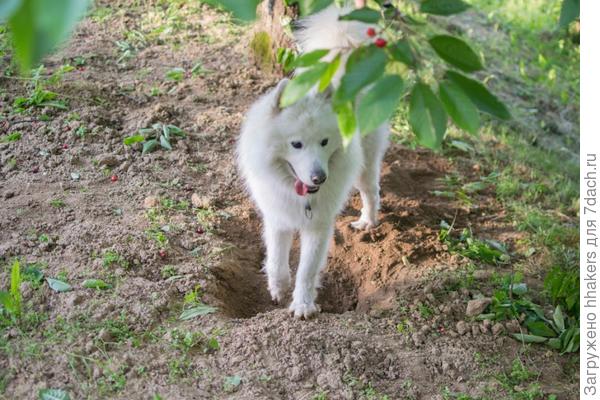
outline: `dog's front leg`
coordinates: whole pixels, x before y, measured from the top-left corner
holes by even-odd
[[[319,278],[319,274],[325,265],[326,261],[329,242],[333,232],[333,226],[321,229],[303,230],[300,232],[301,240],[301,250],[299,266],[296,276],[295,288],[293,294],[293,300],[288,310],[297,318],[308,318],[312,315],[320,311],[319,306],[315,303]]]
[[[264,237],[267,250],[265,268],[268,279],[268,287],[273,301],[277,303],[281,302],[286,292],[290,286],[289,255],[293,238],[293,232],[291,231],[278,229],[265,223]]]

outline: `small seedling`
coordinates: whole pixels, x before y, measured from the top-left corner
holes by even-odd
[[[61,208],[65,207],[66,203],[61,199],[54,199],[50,200],[50,205],[55,208]]]
[[[493,240],[481,240],[473,237],[472,232],[468,229],[463,229],[459,237],[455,238],[450,235],[454,229],[453,226],[442,220],[439,236],[441,241],[448,245],[449,250],[462,255],[470,259],[482,261],[489,264],[499,264],[508,262],[510,258],[506,249],[503,244]]]
[[[22,307],[22,300],[20,291],[21,279],[20,265],[18,260],[14,260],[11,270],[10,288],[9,291],[0,291],[0,305],[2,305],[0,316],[2,316],[2,313],[7,313],[14,323],[21,315]]]
[[[116,251],[112,250],[108,250],[103,253],[102,259],[102,263],[103,267],[109,267],[113,265],[117,265],[125,269],[129,268],[129,262],[121,255]]]
[[[166,79],[172,81],[176,82],[180,82],[184,79],[185,75],[185,70],[182,68],[177,67],[170,70],[165,74]]]
[[[144,128],[140,129],[138,134],[128,137],[124,139],[124,144],[128,146],[132,145],[135,143],[143,142],[142,151],[142,155],[152,152],[161,147],[167,150],[172,150],[172,146],[171,141],[176,138],[185,137],[185,133],[177,126],[158,123],[149,128]]]
[[[0,139],[0,143],[8,143],[15,142],[21,139],[22,135],[21,132],[13,132],[13,133],[6,135],[1,136]]]
[[[163,279],[167,279],[177,275],[177,271],[176,268],[172,265],[165,265],[161,270],[161,276]]]

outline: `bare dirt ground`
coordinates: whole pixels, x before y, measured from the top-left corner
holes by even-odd
[[[169,399],[313,399],[442,399],[456,391],[475,397],[507,398],[528,388],[503,386],[497,376],[510,373],[515,358],[537,371],[534,380],[546,398],[577,399],[577,372],[572,359],[540,346],[524,346],[506,335],[507,323],[498,327],[464,316],[468,300],[492,293],[491,273],[510,271],[510,266],[475,265],[469,288],[460,280],[471,261],[451,253],[438,237],[441,220],[457,222],[457,228],[471,227],[477,236],[502,241],[519,258],[521,233],[516,231],[490,189],[477,194],[471,208],[434,194],[446,175],[459,174],[467,179],[487,174],[480,165],[459,153],[450,158],[393,144],[388,152],[382,174],[382,224],[367,233],[351,231],[347,224],[359,213],[359,198],[354,195],[338,221],[319,300],[325,312],[309,322],[289,318],[284,307],[271,305],[261,268],[263,256],[259,217],[244,192],[234,164],[233,148],[243,116],[250,103],[278,80],[262,73],[248,62],[246,29],[232,26],[225,17],[201,5],[184,5],[174,10],[160,3],[119,2],[101,3],[93,16],[84,21],[66,48],[45,63],[48,73],[81,57],[85,61],[53,88],[68,105],[68,111],[47,107],[9,116],[0,123],[0,134],[21,131],[21,141],[0,144],[1,173],[0,258],[4,266],[15,256],[41,269],[45,276],[64,279],[74,290],[58,294],[47,286],[23,283],[23,294],[33,329],[4,329],[0,364],[5,398],[35,399],[40,388],[63,388],[74,398]],[[123,146],[123,138],[155,123],[175,124],[187,133],[172,149],[142,156],[139,147]],[[23,81],[2,77],[1,107],[8,116],[15,97],[28,93]],[[218,312],[183,321],[178,318],[184,306],[201,302],[216,307]],[[113,286],[106,291],[82,287],[83,280],[98,277]],[[180,83],[167,80],[164,74],[179,66],[186,71]],[[132,46],[127,56],[114,43],[125,40]],[[2,287],[7,287],[9,267],[2,269]],[[541,286],[538,276],[526,277],[531,286]],[[198,61],[203,65],[203,73],[190,73]]]

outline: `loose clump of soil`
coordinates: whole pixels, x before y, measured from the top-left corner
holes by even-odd
[[[10,114],[0,125],[0,134],[21,131],[21,141],[0,144],[3,211],[0,216],[0,258],[6,266],[13,257],[73,286],[72,292],[59,293],[24,282],[22,288],[29,319],[23,329],[7,328],[1,332],[0,383],[7,398],[33,398],[40,388],[63,388],[74,398],[168,398],[308,399],[326,392],[330,399],[375,398],[386,393],[390,399],[440,399],[444,390],[480,397],[490,390],[506,392],[497,379],[517,357],[538,370],[540,388],[563,399],[576,398],[576,381],[567,378],[568,360],[542,348],[525,348],[502,333],[507,327],[496,328],[465,316],[466,302],[480,295],[491,295],[489,266],[477,266],[481,283],[471,290],[458,280],[470,261],[449,252],[438,236],[440,221],[456,222],[456,228],[473,227],[478,235],[502,241],[510,248],[522,237],[503,217],[505,212],[489,190],[476,195],[476,206],[467,207],[433,193],[444,188],[443,178],[454,173],[476,179],[471,160],[458,157],[451,161],[433,153],[392,144],[383,166],[381,225],[369,232],[354,232],[348,225],[359,213],[359,197],[354,195],[338,220],[319,297],[324,312],[312,321],[292,320],[283,306],[271,304],[261,270],[263,257],[260,219],[245,193],[235,168],[233,149],[243,115],[251,102],[278,80],[245,63],[247,36],[220,14],[193,2],[176,8],[154,3],[141,6],[126,1],[115,5],[104,1],[82,25],[69,45],[45,64],[49,71],[80,56],[86,61],[54,89],[70,106],[65,112],[48,107],[33,110],[28,114]],[[139,146],[125,147],[122,139],[154,123],[174,124],[188,133],[172,149],[142,156]],[[1,78],[4,88],[0,108],[11,111],[14,98],[28,93],[21,81]],[[202,303],[217,307],[216,312],[186,321],[179,320],[182,309]],[[134,30],[147,35],[126,58],[113,43],[132,39]],[[113,285],[106,291],[86,289],[81,282],[98,277]],[[170,15],[176,17],[169,35],[151,32]],[[184,78],[176,83],[164,77],[172,68],[184,68]],[[1,283],[6,287],[9,269],[3,269]],[[292,253],[292,266],[298,261],[297,243]],[[199,63],[203,73],[193,73]]]

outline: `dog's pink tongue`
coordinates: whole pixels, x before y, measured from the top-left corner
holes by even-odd
[[[308,186],[298,179],[297,178],[294,185],[296,193],[301,196],[305,196],[308,192]]]

